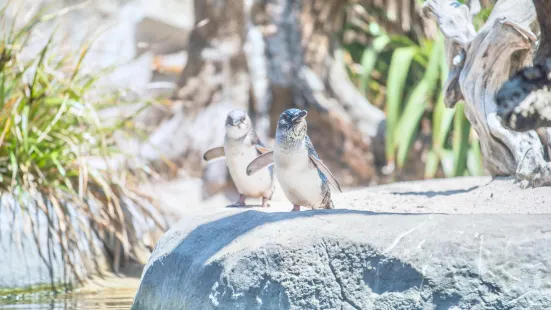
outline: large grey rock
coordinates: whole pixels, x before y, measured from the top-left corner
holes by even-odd
[[[466,178],[453,180],[405,183],[342,194],[336,197],[337,210],[290,212],[288,203],[277,203],[267,210],[257,208],[241,209],[219,207],[191,208],[181,221],[160,240],[142,275],[142,280],[132,309],[455,309],[551,309],[551,214],[512,214],[523,208],[528,211],[551,212],[551,191],[545,189],[518,190],[510,180],[497,180],[488,185],[488,178]],[[412,207],[409,213],[372,212],[379,203],[390,211]],[[479,197],[480,209],[475,211],[495,214],[470,214],[472,197]],[[438,212],[433,202],[443,203],[440,209],[451,214],[421,213],[424,209]],[[502,195],[510,198],[505,203],[500,199]]]

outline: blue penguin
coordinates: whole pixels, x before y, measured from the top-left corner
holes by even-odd
[[[268,151],[261,142],[253,128],[250,118],[245,112],[238,110],[233,110],[227,116],[225,125],[226,131],[224,145],[209,150],[204,154],[203,158],[208,161],[225,157],[227,166],[238,191],[240,195],[239,200],[233,205],[237,207],[245,205],[245,201],[247,197],[262,197],[262,207],[268,207],[274,191],[274,181],[272,169],[267,169],[254,175],[248,175],[246,172],[247,165],[258,156]]]
[[[281,114],[277,125],[275,147],[273,151],[268,150],[251,162],[247,168],[247,174],[251,175],[267,167],[274,165],[275,174],[286,197],[293,205],[292,211],[299,211],[301,206],[309,207],[313,209],[334,209],[329,183],[333,184],[338,190],[342,192],[339,184],[327,167],[322,162],[307,134],[307,123],[305,119],[307,112],[299,109],[288,109]]]

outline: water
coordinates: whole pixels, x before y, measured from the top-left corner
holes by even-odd
[[[139,286],[142,266],[131,266],[124,269],[124,275],[118,276],[110,274],[106,274],[102,277],[94,277],[88,280],[86,284],[73,292],[67,293],[56,294],[49,292],[16,296],[0,296],[0,309],[15,309],[19,310],[24,309],[71,310],[126,310],[130,309],[135,295]]]
[[[131,288],[117,288],[107,289],[95,292],[59,294],[55,296],[53,294],[37,296],[24,296],[5,298],[0,297],[0,309],[29,309],[66,310],[94,310],[98,309],[121,310],[129,310],[136,292],[136,287]]]

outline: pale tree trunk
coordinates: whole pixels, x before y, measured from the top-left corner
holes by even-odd
[[[525,186],[534,186],[551,185],[551,166],[547,152],[549,131],[545,128],[543,138],[536,131],[514,132],[505,127],[498,114],[497,95],[499,89],[511,75],[532,62],[533,47],[536,37],[531,28],[534,24],[536,13],[532,0],[502,0],[497,2],[486,24],[476,33],[472,23],[472,11],[465,5],[445,0],[432,0],[426,2],[423,11],[426,15],[435,17],[447,40],[447,53],[450,72],[445,88],[447,105],[451,107],[461,100],[465,101],[465,113],[479,136],[485,166],[492,175],[513,175]],[[547,1],[540,1],[542,5]]]

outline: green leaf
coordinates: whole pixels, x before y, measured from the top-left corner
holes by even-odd
[[[30,99],[32,100],[34,99],[36,83],[39,72],[41,71],[44,60],[46,54],[49,49],[55,35],[56,31],[54,29],[51,34],[46,44],[43,48],[40,53],[39,59],[37,64],[30,91]]]
[[[10,155],[10,159],[12,174],[12,183],[15,183],[16,178],[18,171],[18,166],[16,157],[14,153],[12,152],[10,152],[9,157]]]
[[[447,178],[454,177],[454,155],[452,151],[450,150],[445,149],[440,152],[440,156],[444,175]]]
[[[5,103],[5,74],[2,72],[0,72],[0,110],[2,109]]]
[[[21,116],[21,129],[23,136],[23,144],[24,148],[28,153],[29,148],[28,133],[28,124],[29,110],[29,106],[25,105],[23,109],[23,112]]]
[[[397,48],[392,55],[387,84],[386,121],[386,127],[387,131],[386,138],[386,152],[388,162],[394,162],[394,152],[395,146],[394,137],[399,117],[404,88],[410,65],[413,58],[418,49],[417,47],[404,47],[402,48]]]
[[[51,159],[52,161],[55,165],[60,174],[65,177],[66,175],[66,171],[63,166],[59,161],[57,157],[58,156],[52,156]]]
[[[373,69],[377,60],[379,54],[391,40],[387,35],[383,34],[375,39],[370,47],[366,48],[362,54],[361,64],[362,68],[362,72],[360,78],[360,92],[364,95],[366,95],[370,76]]]
[[[409,98],[396,130],[394,140],[398,149],[397,160],[397,167],[402,168],[406,162],[408,154],[418,131],[419,123],[425,111],[427,101],[432,95],[434,91],[438,86],[439,68],[441,58],[443,54],[443,42],[439,41],[434,45],[430,55],[428,67],[422,79],[412,92]]]
[[[396,162],[398,168],[402,168],[407,160],[407,156],[415,138],[417,135],[419,123],[425,110],[425,104],[431,87],[427,81],[422,80],[412,93],[408,101],[399,123],[398,128],[395,133],[395,137],[394,137],[398,151]]]
[[[459,176],[463,175],[466,168],[467,154],[468,149],[469,145],[469,139],[470,125],[464,114],[464,103],[457,103],[456,110],[454,121],[453,145],[454,163],[453,176]]]
[[[424,177],[427,179],[434,178],[438,170],[440,160],[439,155],[435,152],[431,150],[432,151],[429,151],[427,155],[427,159],[425,165],[425,170]]]
[[[485,174],[485,170],[483,166],[483,161],[479,143],[478,139],[472,139],[475,140],[471,142],[471,147],[469,148],[467,160],[467,168],[471,175],[476,176],[481,176]]]
[[[455,113],[455,108],[450,109],[445,107],[444,102],[444,95],[442,91],[437,102],[435,108],[433,115],[433,130],[432,134],[433,138],[433,148],[437,150],[444,148],[444,145],[452,126]]]

